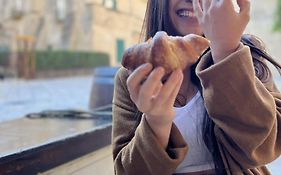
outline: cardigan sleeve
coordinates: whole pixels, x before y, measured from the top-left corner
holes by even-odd
[[[124,68],[120,68],[115,78],[115,84],[113,102],[113,126],[112,141],[114,165],[115,174],[120,175],[160,175],[171,175],[179,164],[185,157],[187,150],[187,145],[176,126],[172,125],[171,133],[167,150],[163,149],[158,142],[152,130],[145,119],[145,117],[142,117],[140,123],[137,120],[135,115],[137,111],[137,108],[131,100],[126,84],[126,80],[128,76],[128,72]]]
[[[272,83],[267,83],[263,84],[255,75],[253,63],[249,48],[241,44],[240,48],[235,52],[217,64],[213,64],[211,53],[206,54],[200,61],[196,69],[196,72],[201,82],[203,89],[203,96],[205,100],[205,105],[210,118],[214,121],[215,125],[214,131],[221,151],[223,150],[228,160],[224,163],[231,162],[235,162],[243,169],[248,169],[261,166],[273,161],[281,155],[281,96],[279,92],[269,90],[274,89]]]

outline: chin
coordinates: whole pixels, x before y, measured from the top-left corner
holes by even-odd
[[[183,36],[190,34],[196,34],[202,36],[203,36],[203,32],[199,29],[198,28],[194,29],[190,28],[190,30],[185,30],[187,29],[183,30],[184,29],[180,30],[179,30],[178,34],[179,33]]]
[[[192,31],[186,31],[188,32],[184,31],[186,32],[181,32],[179,33],[183,36],[190,34],[194,34],[198,35],[203,36],[203,33],[202,32]]]
[[[205,35],[200,31],[194,31],[190,32],[186,32],[185,35],[192,34],[194,34],[202,36]]]

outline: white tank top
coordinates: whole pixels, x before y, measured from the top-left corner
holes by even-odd
[[[203,171],[207,170],[214,169],[214,165],[211,154],[208,150],[203,140],[202,135],[202,129],[203,119],[206,114],[206,110],[205,108],[203,99],[199,91],[198,91],[196,95],[183,107],[174,107],[176,115],[174,121],[175,125],[177,126],[189,147],[189,149],[183,161],[176,169],[175,173],[185,173]]]

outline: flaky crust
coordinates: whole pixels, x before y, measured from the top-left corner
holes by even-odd
[[[155,67],[161,66],[165,68],[165,73],[168,74],[174,70],[180,68],[183,70],[188,66],[190,66],[196,62],[201,55],[209,46],[209,41],[203,37],[194,34],[190,34],[183,37],[177,37],[169,36],[164,32],[161,31],[156,33],[154,37],[150,39],[146,42],[135,45],[127,49],[124,54],[122,61],[122,65],[129,70],[133,70],[142,64],[149,62]]]

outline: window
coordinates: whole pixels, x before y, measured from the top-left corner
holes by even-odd
[[[120,63],[122,59],[125,48],[124,40],[120,39],[117,39],[116,43],[117,47],[117,62]]]
[[[19,19],[23,16],[24,12],[24,4],[23,0],[16,0],[13,6],[12,13],[12,17],[15,19]]]
[[[16,0],[15,5],[15,9],[21,11],[23,10],[23,0]]]
[[[103,4],[106,8],[116,10],[116,0],[103,0]]]
[[[59,22],[63,21],[66,17],[66,9],[67,11],[66,6],[66,1],[64,0],[57,0],[56,3],[56,13],[57,19]]]

